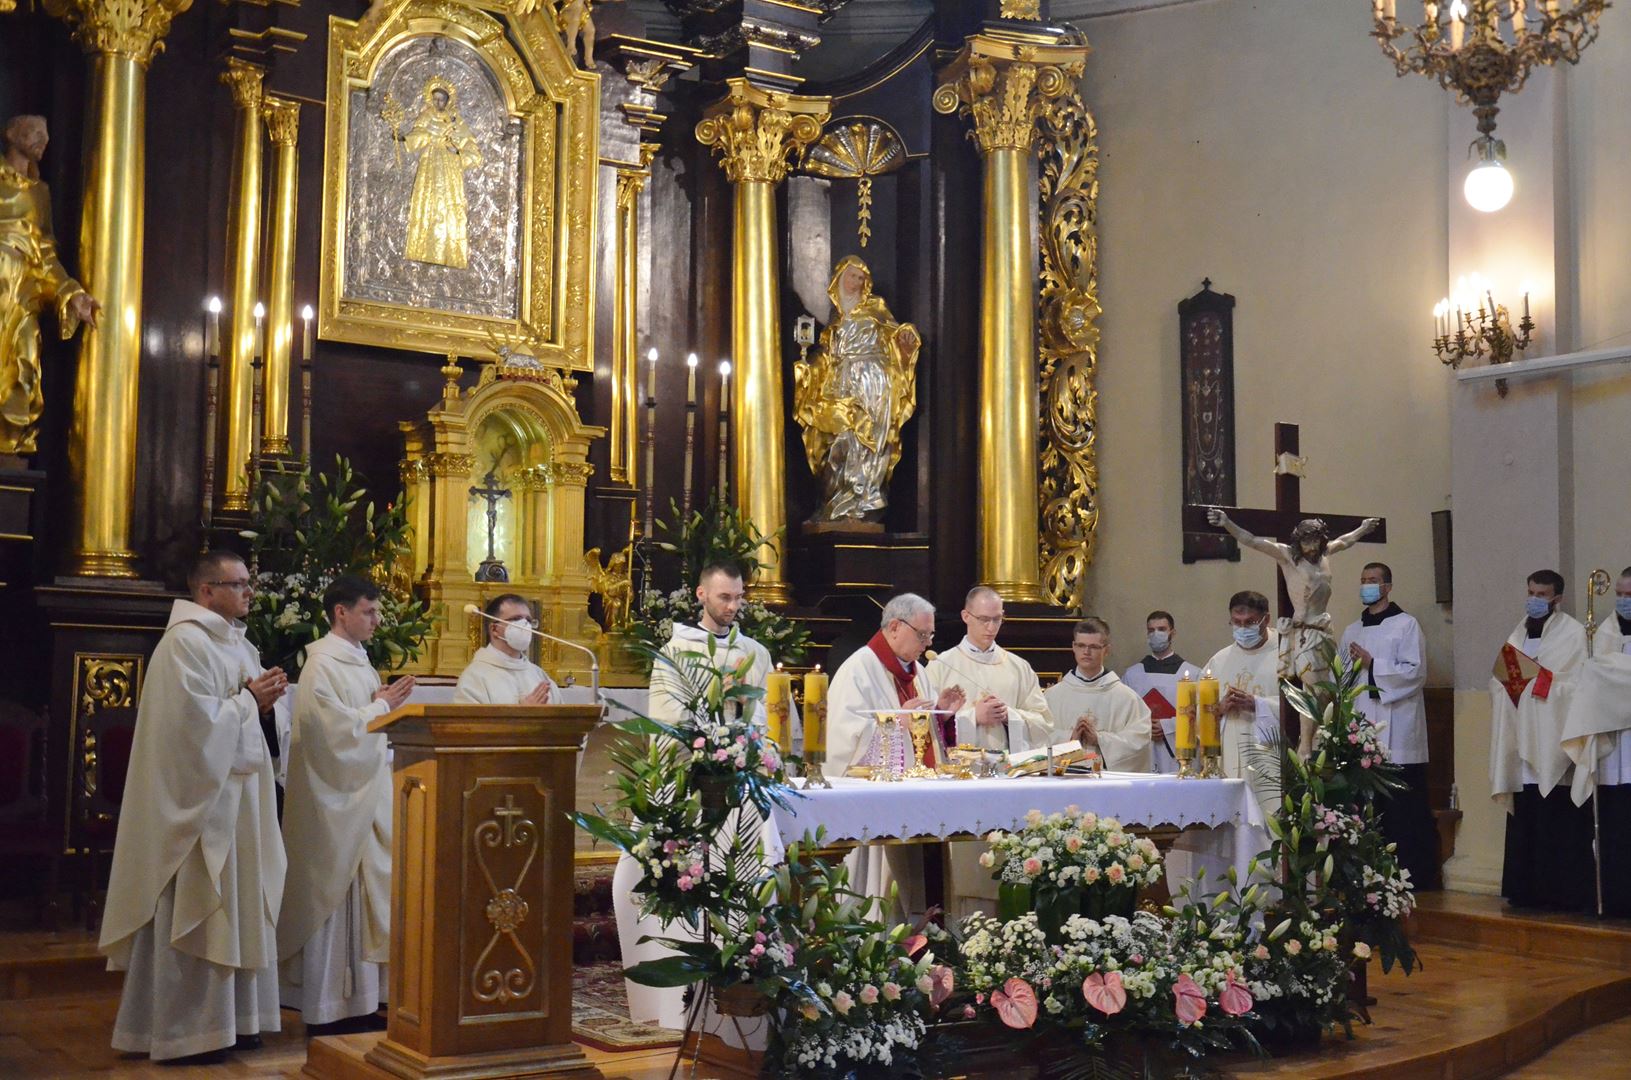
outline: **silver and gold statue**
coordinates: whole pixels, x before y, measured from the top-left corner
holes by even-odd
[[[812,471],[822,483],[822,502],[810,522],[879,521],[887,505],[886,486],[901,455],[900,431],[915,410],[915,368],[921,341],[914,325],[896,322],[883,300],[873,294],[871,272],[860,258],[848,255],[837,264],[827,292],[835,308],[833,321],[823,330],[813,359],[794,363],[794,418],[803,428],[803,442]]]
[[[406,254],[407,259],[463,269],[468,265],[468,214],[464,172],[480,167],[482,158],[477,140],[458,112],[455,86],[446,78],[435,76],[427,80],[423,92],[425,104],[406,134],[407,151],[420,153],[409,209]]]
[[[48,303],[54,306],[63,340],[71,337],[82,321],[95,327],[100,306],[66,271],[57,257],[48,190],[39,179],[38,166],[49,139],[45,117],[23,115],[12,118],[4,128],[4,150],[0,157],[0,455],[30,455],[36,451],[37,423],[43,409],[38,313]]]

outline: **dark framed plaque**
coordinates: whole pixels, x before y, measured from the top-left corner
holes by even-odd
[[[1236,299],[1231,295],[1213,292],[1207,278],[1201,291],[1179,303],[1182,454],[1182,505],[1235,505],[1236,495],[1232,314]],[[1232,537],[1219,533],[1183,531],[1182,559],[1185,564],[1212,559],[1240,560],[1240,552]]]

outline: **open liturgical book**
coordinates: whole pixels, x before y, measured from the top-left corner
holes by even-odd
[[[1051,775],[1062,775],[1068,771],[1076,773],[1089,772],[1097,775],[1102,769],[1102,759],[1095,750],[1085,747],[1077,740],[1070,741],[1020,752],[1010,752],[1008,756],[1008,776],[1049,775],[1051,762]]]
[[[1548,698],[1554,674],[1540,665],[1533,659],[1508,643],[1501,648],[1492,670],[1493,677],[1504,687],[1515,707],[1519,704],[1523,691],[1530,683],[1534,683],[1533,698],[1543,701]]]

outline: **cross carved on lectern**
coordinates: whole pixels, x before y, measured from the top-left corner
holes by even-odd
[[[1366,518],[1351,515],[1315,514],[1302,510],[1300,498],[1300,484],[1306,459],[1300,456],[1300,428],[1297,424],[1277,423],[1275,427],[1275,509],[1269,510],[1219,506],[1238,526],[1258,536],[1272,537],[1289,544],[1293,529],[1305,518],[1317,517],[1325,521],[1332,536],[1342,535],[1359,527]],[[1215,507],[1201,505],[1185,505],[1182,524],[1186,531],[1218,533],[1224,531],[1207,520],[1207,512]],[[1277,571],[1279,617],[1291,617],[1294,609],[1283,576]],[[1386,543],[1386,519],[1379,519],[1381,523],[1360,542]]]

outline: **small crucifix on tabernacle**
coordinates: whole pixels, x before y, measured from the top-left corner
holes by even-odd
[[[508,582],[508,571],[496,554],[496,536],[499,500],[511,496],[510,489],[498,487],[495,468],[488,471],[481,486],[472,486],[469,490],[471,496],[483,499],[487,504],[487,553],[475,575],[476,582]]]
[[[1336,637],[1327,608],[1333,585],[1327,557],[1361,541],[1386,542],[1385,520],[1337,515],[1306,516],[1300,504],[1300,481],[1305,461],[1300,456],[1298,425],[1276,424],[1276,509],[1256,510],[1232,507],[1185,506],[1184,529],[1195,532],[1225,530],[1244,546],[1274,559],[1278,568],[1278,609],[1282,624],[1280,677],[1294,678],[1309,686],[1330,677],[1325,653]],[[1311,732],[1304,730],[1298,744],[1310,742]],[[1286,544],[1272,538],[1285,536]]]

